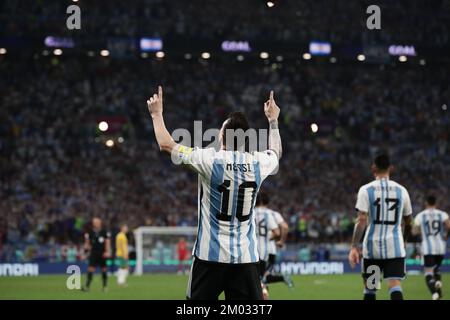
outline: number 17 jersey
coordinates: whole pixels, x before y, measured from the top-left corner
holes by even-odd
[[[363,242],[363,257],[367,259],[383,259],[404,258],[406,255],[401,223],[404,216],[408,216],[412,214],[412,210],[410,198],[407,190],[401,185],[393,181],[383,177],[361,187],[358,193],[356,208],[359,211],[368,213],[368,223]]]
[[[249,153],[236,151],[216,150],[212,148],[204,149],[195,149],[180,147],[179,156],[182,162],[198,173],[199,194],[198,230],[197,239],[193,249],[193,255],[200,260],[232,264],[257,263],[259,259],[254,209],[257,193],[263,181],[271,174],[275,173],[278,167],[278,157],[273,151],[257,152]]]

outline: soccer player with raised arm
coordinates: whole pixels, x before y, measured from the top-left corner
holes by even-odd
[[[234,299],[262,300],[262,293],[259,277],[259,258],[254,210],[257,193],[263,181],[277,170],[282,151],[281,140],[278,127],[279,108],[275,102],[272,90],[268,101],[264,105],[264,111],[269,123],[269,151],[246,153],[244,139],[236,139],[236,132],[245,132],[250,128],[244,113],[234,112],[223,122],[219,137],[221,148],[218,152],[213,148],[191,148],[177,144],[165,127],[163,116],[163,90],[159,86],[158,93],[153,95],[147,102],[153,123],[154,131],[160,150],[178,158],[185,165],[195,171],[198,175],[199,192],[198,219],[198,230],[197,239],[193,249],[193,259],[187,292],[187,299],[203,299],[216,300],[223,291],[226,299]],[[230,139],[230,132],[235,135]],[[241,142],[236,144],[235,140]]]
[[[362,273],[365,287],[364,294],[364,300],[376,300],[376,292],[378,285],[376,278],[381,279],[381,272],[386,280],[387,279],[391,300],[403,300],[401,281],[405,276],[405,245],[402,231],[404,227],[405,238],[410,234],[412,221],[411,217],[412,211],[410,199],[408,192],[403,186],[390,179],[390,173],[392,169],[389,158],[386,154],[381,154],[375,158],[372,168],[375,180],[363,186],[359,189],[356,206],[358,215],[354,230],[349,259],[350,264],[353,269],[360,259],[360,241],[366,229],[363,244]]]
[[[423,258],[423,263],[426,283],[432,295],[432,300],[438,300],[442,298],[442,284],[440,271],[440,267],[445,256],[447,243],[446,242],[450,228],[450,224],[449,215],[445,212],[437,209],[435,196],[431,195],[427,197],[425,210],[419,213],[415,218],[413,232],[416,234],[421,234],[422,238],[421,251]]]

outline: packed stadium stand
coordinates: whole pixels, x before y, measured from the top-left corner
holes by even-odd
[[[88,57],[85,52],[64,56],[42,55],[40,49],[27,55],[0,55],[0,260],[28,260],[58,256],[62,253],[77,257],[72,246],[79,245],[92,215],[102,217],[109,228],[114,229],[125,219],[130,226],[195,226],[197,222],[197,186],[194,174],[173,166],[169,157],[161,156],[155,141],[145,101],[160,83],[164,86],[166,123],[169,129],[186,128],[191,130],[194,120],[203,120],[204,129],[218,128],[231,110],[244,111],[255,128],[266,128],[262,106],[272,88],[283,113],[280,125],[285,150],[278,175],[269,179],[264,189],[271,195],[271,206],[283,213],[290,226],[289,242],[347,242],[351,236],[357,187],[371,179],[370,162],[374,154],[381,150],[389,150],[395,165],[393,177],[410,190],[415,213],[422,209],[425,196],[430,192],[448,196],[450,176],[450,110],[450,77],[448,69],[439,64],[363,64],[359,62],[331,63],[327,60],[306,61],[296,58],[265,60],[255,57],[237,61],[235,55],[214,55],[209,59],[166,54],[164,58],[115,59],[111,57]],[[267,13],[264,6],[249,16],[247,6],[256,6],[257,1],[226,1],[197,12],[205,0],[175,2],[157,1],[113,1],[106,7],[99,1],[83,1],[83,28],[74,36],[85,42],[94,42],[96,37],[145,35],[170,39],[267,39],[275,41],[306,41],[325,38],[334,43],[414,43],[418,45],[443,46],[449,45],[450,1],[408,1],[421,16],[410,16],[400,2],[378,1],[390,9],[386,15],[386,32],[373,34],[361,27],[365,17],[354,19],[370,2],[317,1],[311,2],[285,1],[276,17]],[[61,1],[6,1],[0,3],[1,36],[69,35],[64,23],[53,17],[66,6]],[[450,209],[450,198],[441,196],[438,203],[445,211]],[[98,130],[98,121],[107,121],[110,127],[105,133]],[[312,132],[310,124],[317,124],[318,132]],[[115,141],[112,147],[104,145],[107,140]]]

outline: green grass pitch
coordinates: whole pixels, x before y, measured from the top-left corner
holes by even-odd
[[[83,299],[94,300],[116,299],[121,300],[127,299],[136,300],[146,299],[150,300],[159,299],[167,299],[171,300],[184,299],[188,277],[174,274],[149,274],[142,276],[130,276],[128,280],[128,287],[122,288],[117,286],[115,276],[109,277],[109,290],[105,294],[101,290],[101,276],[96,273],[90,292],[86,293],[76,290],[67,290],[66,285],[67,276],[61,275],[30,277],[0,277],[0,299],[42,299],[75,300]],[[331,300],[360,300],[362,296],[362,281],[360,275],[353,274],[345,275],[312,275],[294,276],[295,288],[291,291],[283,283],[271,284],[270,289],[270,299]],[[422,275],[410,275],[403,283],[405,299],[427,300],[431,298]],[[450,274],[443,274],[444,292],[444,299],[450,298]],[[389,299],[385,281],[378,295],[378,299]]]

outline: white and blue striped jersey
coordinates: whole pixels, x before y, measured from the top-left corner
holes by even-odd
[[[374,181],[361,187],[359,191],[356,205],[356,209],[362,212],[366,212],[368,216],[368,223],[363,242],[363,257],[367,259],[384,259],[401,258],[406,256],[404,241],[402,233],[401,223],[404,216],[408,216],[412,214],[412,210],[410,198],[407,190],[401,185],[389,179],[383,178]]]
[[[259,261],[254,210],[257,193],[263,181],[271,174],[275,173],[278,167],[278,157],[272,150],[251,153],[221,150],[217,152],[214,148],[202,149],[196,149],[181,147],[178,152],[182,162],[190,167],[198,173],[199,193],[198,234],[192,254],[199,259],[208,261],[233,264],[248,263],[255,263]]]
[[[268,261],[269,253],[269,248],[272,236],[272,231],[278,228],[278,224],[276,222],[274,218],[273,211],[267,208],[261,207],[257,207],[255,210],[255,215],[257,228],[258,244],[259,258],[264,261]]]
[[[421,212],[415,217],[414,222],[416,226],[420,227],[422,237],[422,241],[421,248],[422,255],[445,255],[446,251],[446,232],[445,221],[449,219],[449,216],[446,212],[436,209],[429,208]]]
[[[279,226],[284,222],[284,219],[280,213],[276,211],[271,210],[273,216],[278,227]],[[268,253],[274,255],[278,254],[277,253],[277,249],[276,242],[275,240],[271,240],[269,244]]]

